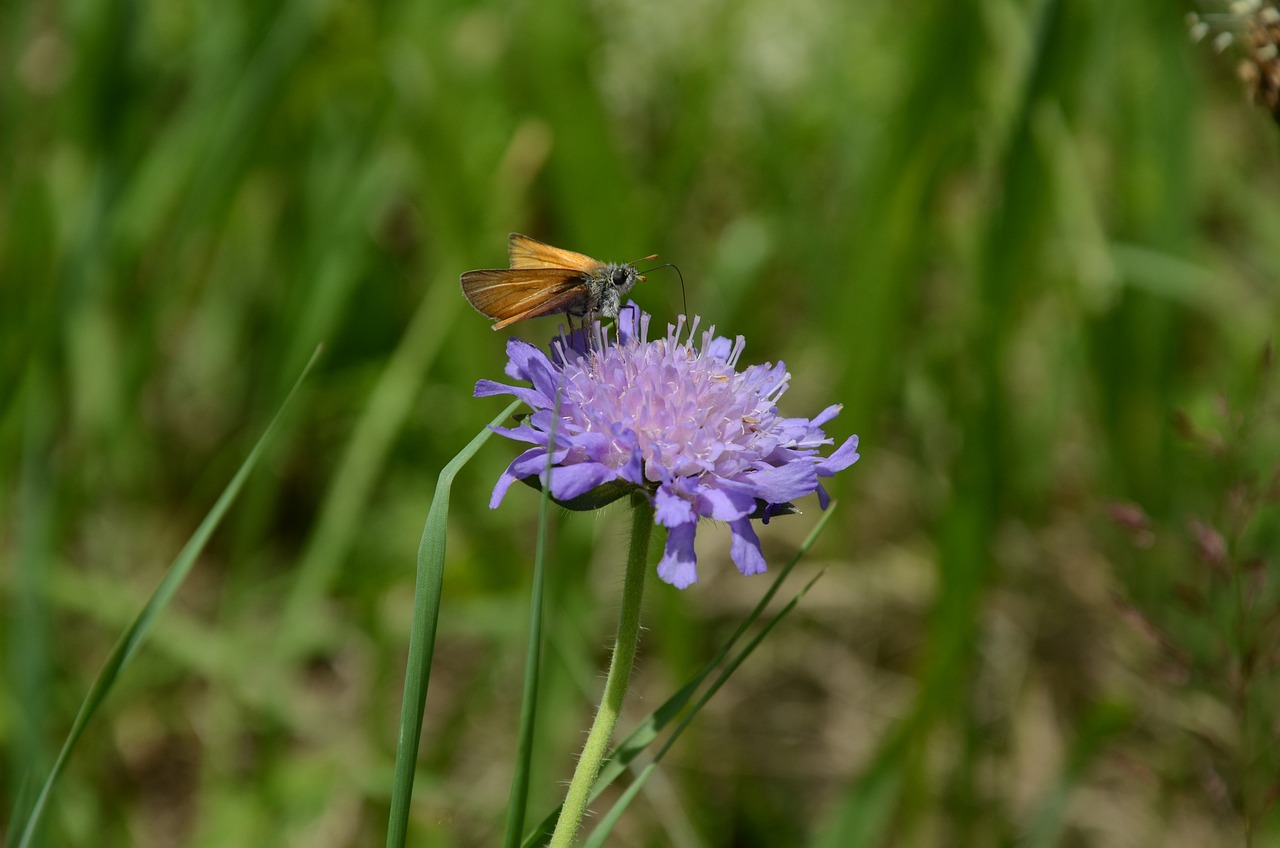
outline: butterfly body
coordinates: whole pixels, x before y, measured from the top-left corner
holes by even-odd
[[[584,282],[587,289],[586,308],[580,311],[571,310],[570,314],[579,317],[590,313],[609,318],[616,318],[622,305],[622,299],[641,278],[635,267],[629,264],[608,263],[604,265],[598,272],[590,274]]]
[[[508,239],[510,268],[468,271],[461,276],[462,293],[476,310],[495,320],[494,331],[522,320],[556,314],[591,320],[597,317],[613,318],[617,316],[624,296],[640,281],[645,279],[631,263],[604,263],[582,254],[554,247],[513,232]]]

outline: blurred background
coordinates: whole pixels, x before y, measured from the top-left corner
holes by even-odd
[[[1235,76],[1239,52],[1189,40],[1184,4],[1155,0],[919,0],[415,2],[13,3],[0,12],[0,645],[0,825],[7,825],[20,787],[42,778],[103,659],[252,446],[319,342],[326,352],[244,494],[76,752],[49,812],[48,846],[376,846],[384,839],[419,534],[439,470],[507,401],[470,397],[477,378],[501,378],[505,340],[459,296],[460,271],[504,265],[509,230],[612,261],[657,253],[683,270],[690,311],[748,341],[744,362],[785,360],[794,378],[782,410],[804,417],[842,401],[830,435],[860,434],[862,461],[831,481],[838,514],[793,580],[826,575],[684,735],[611,840],[621,846],[1208,846],[1280,844],[1272,803],[1277,790],[1277,414],[1266,357],[1280,302],[1280,130]],[[494,439],[460,475],[453,495],[445,594],[409,837],[413,846],[485,846],[499,841],[512,765],[537,496],[519,486],[492,512],[489,490],[520,446]],[[627,512],[619,506],[554,519],[549,638],[530,820],[558,802],[598,695],[620,589]],[[733,571],[724,526],[699,532],[701,583],[682,592],[653,580],[625,733],[709,658],[769,585]],[[761,530],[769,562],[780,566],[814,525],[817,504]],[[661,323],[682,309],[675,275],[656,271],[633,295]],[[546,340],[555,320],[513,327],[522,338]]]

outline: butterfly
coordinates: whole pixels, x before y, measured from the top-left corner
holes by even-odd
[[[597,317],[616,318],[624,297],[636,283],[647,279],[637,271],[634,263],[604,263],[582,254],[554,247],[518,233],[510,233],[508,243],[510,269],[471,270],[461,275],[461,288],[465,297],[477,311],[497,321],[492,328],[496,331],[523,320],[559,313],[589,321]]]

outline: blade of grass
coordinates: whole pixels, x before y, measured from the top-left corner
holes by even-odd
[[[746,646],[733,657],[703,694],[686,714],[654,756],[601,821],[586,842],[583,848],[601,848],[610,831],[655,770],[663,757],[710,699],[782,619],[791,612],[826,571],[817,574],[748,642]]]
[[[493,434],[488,425],[442,469],[439,475],[419,546],[413,623],[411,630],[387,838],[387,848],[403,848],[407,835],[407,825],[422,723],[439,612],[445,553],[449,494],[456,474]],[[510,416],[521,403],[516,400],[493,419],[490,426],[496,426]]]
[[[20,402],[25,408],[18,483],[14,504],[17,520],[15,569],[12,601],[10,611],[12,629],[7,652],[10,670],[6,684],[12,688],[13,720],[11,778],[20,789],[10,819],[20,822],[28,813],[35,786],[30,776],[48,767],[47,732],[52,671],[52,617],[48,597],[54,542],[54,479],[50,443],[56,431],[54,409],[46,370],[38,358],[29,369]],[[7,504],[0,497],[0,507],[8,514]]]
[[[25,824],[11,832],[21,834],[10,844],[18,848],[30,848],[41,823],[53,786],[64,769],[76,744],[90,721],[143,643],[158,618],[187,577],[207,542],[236,498],[285,412],[320,355],[319,347],[300,375],[271,422],[203,521],[170,566],[160,584],[134,621],[115,646],[84,700],[60,751],[36,798]]]
[[[519,728],[516,763],[509,800],[506,830],[503,843],[506,848],[517,848],[524,825],[531,765],[541,664],[543,636],[542,630],[544,606],[546,530],[549,516],[551,471],[553,466],[556,426],[560,419],[560,391],[558,389],[548,439],[546,474],[547,485],[541,486],[538,528],[531,595],[526,663]]]
[[[718,651],[690,680],[639,724],[616,748],[604,765],[592,789],[590,800],[594,801],[660,733],[685,707],[704,680],[723,662],[742,635],[759,619],[789,573],[815,542],[835,511],[838,501],[833,501],[790,560],[779,572],[771,585],[752,611]],[[559,815],[558,805],[523,841],[521,848],[538,848],[546,843]]]

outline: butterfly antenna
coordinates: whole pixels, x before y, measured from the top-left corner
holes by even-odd
[[[667,263],[645,270],[645,274],[664,268],[672,268],[677,274],[681,284],[682,294],[682,303],[683,313],[687,316],[688,314],[686,289],[682,274],[679,268],[673,263]]]

